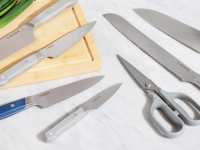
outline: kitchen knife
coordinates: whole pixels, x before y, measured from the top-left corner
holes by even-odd
[[[51,106],[69,98],[89,88],[97,83],[101,80],[102,80],[104,76],[96,76],[98,77],[93,77],[86,79],[82,80],[72,83],[53,89],[49,90],[50,91],[43,92],[39,94],[21,99],[4,105],[2,106],[0,106],[0,120],[6,118],[15,114],[26,109],[36,105],[41,107],[43,108],[47,108]]]
[[[197,51],[200,52],[200,31],[197,30],[185,24],[174,19],[163,14],[152,10],[144,9],[134,9],[135,12],[141,17],[149,23],[160,30],[172,37],[180,42]]]
[[[4,73],[0,74],[0,87],[2,87],[6,86],[8,82],[9,82],[32,67],[33,66],[40,60],[40,61],[45,58],[47,57],[51,57],[56,58],[84,37],[94,26],[96,22],[92,22],[85,25],[69,33],[50,45],[32,55],[23,60],[7,70]]]
[[[21,49],[37,40],[34,35],[33,33],[34,29],[47,22],[56,17],[62,13],[66,10],[70,8],[74,7],[77,2],[77,0],[61,0],[59,1],[44,11],[28,22],[20,28],[16,30],[7,36],[0,40],[0,60],[1,60],[16,52]]]
[[[47,132],[45,134],[45,141],[47,142],[51,142],[56,139],[57,136],[65,130],[71,126],[82,118],[89,112],[94,109],[97,109],[103,104],[111,97],[115,94],[116,91],[120,88],[121,84],[117,84],[115,85],[110,87],[98,94],[92,98],[86,103],[77,110],[71,114],[66,118],[51,129]]]
[[[145,35],[124,19],[118,15],[114,14],[105,14],[104,17],[116,28],[131,41],[134,43],[150,56],[157,61],[162,65],[168,70],[170,71],[178,77],[183,81],[192,83],[199,87],[200,87],[200,75],[191,69],[182,62],[168,52],[158,45]]]

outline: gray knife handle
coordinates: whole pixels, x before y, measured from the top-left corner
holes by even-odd
[[[47,132],[45,134],[45,140],[48,144],[48,142],[53,142],[60,133],[61,133],[68,128],[74,124],[86,115],[89,111],[90,110],[86,110],[82,107],[80,107],[80,108],[70,115],[55,126]]]
[[[186,101],[195,108],[198,112],[198,115],[200,111],[200,107],[192,98],[185,94],[181,93],[173,92],[174,93],[170,92],[167,92],[161,89],[159,89],[160,95],[162,95],[169,104],[169,106],[173,109],[178,111],[179,115],[179,116],[183,121],[189,125],[200,125],[200,118],[199,120],[195,120],[191,118],[183,108],[174,101],[174,99],[179,99],[185,101]]]
[[[0,75],[0,87],[5,87],[8,83],[9,82],[18,76],[25,72],[37,63],[39,59],[40,59],[44,57],[43,55],[45,54],[41,53],[43,51],[40,51],[30,56],[13,66],[1,74]]]
[[[38,15],[34,18],[32,19],[35,20],[36,20],[40,22],[39,24],[48,22],[49,21],[52,19],[53,19],[68,9],[69,9],[75,6],[77,2],[77,0],[60,0],[60,1],[56,3],[50,7],[48,8],[44,11]]]
[[[150,118],[152,122],[161,133],[165,136],[169,138],[174,138],[178,137],[182,135],[185,129],[185,127],[183,121],[176,115],[179,115],[177,111],[172,111],[161,99],[158,95],[152,92],[147,93],[152,100],[153,101],[150,110]],[[165,114],[179,129],[179,131],[175,132],[171,132],[165,129],[163,125],[157,120],[154,114],[154,110],[156,109],[161,109]]]

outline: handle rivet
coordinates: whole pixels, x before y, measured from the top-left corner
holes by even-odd
[[[149,83],[145,83],[145,86],[148,88],[152,87],[151,86],[151,84]]]
[[[4,79],[4,76],[1,76],[1,79]]]
[[[53,135],[53,133],[51,132],[49,132],[49,135]]]
[[[11,103],[11,107],[14,107],[16,105],[12,104]]]

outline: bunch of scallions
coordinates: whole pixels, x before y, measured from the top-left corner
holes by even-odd
[[[25,9],[31,5],[34,0],[0,0],[0,28],[1,28],[8,24],[9,23],[25,10]]]

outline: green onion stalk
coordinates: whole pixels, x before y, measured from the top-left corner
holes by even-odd
[[[5,26],[13,20],[27,8],[32,4],[34,0],[0,0],[0,28],[4,27]]]

